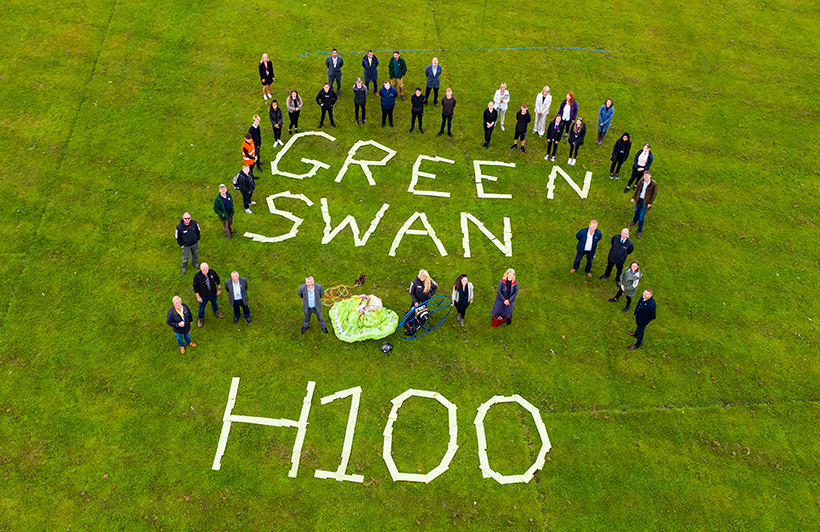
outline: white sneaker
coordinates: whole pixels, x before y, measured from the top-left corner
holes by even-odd
[[[280,146],[284,146],[284,144],[282,140],[281,142],[281,138],[278,142]]]
[[[550,155],[548,153],[546,156],[545,154],[544,160],[548,160],[550,159]]]
[[[551,159],[551,161],[555,161],[555,156],[552,156]]]
[[[255,201],[253,201],[249,204],[253,206],[257,204]]]
[[[505,129],[504,125],[501,125],[501,130],[504,131],[505,131]]]
[[[263,94],[264,101],[265,100],[269,99],[268,98],[267,94]]]
[[[249,209],[245,209],[245,212],[249,214],[252,214],[252,211],[248,208]]]
[[[572,165],[572,160],[571,158],[567,160],[567,163],[568,165]]]

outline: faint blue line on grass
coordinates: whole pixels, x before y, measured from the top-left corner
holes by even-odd
[[[506,51],[529,50],[574,50],[595,52],[602,53],[612,53],[612,50],[606,50],[578,47],[546,46],[541,47],[524,47],[502,48],[467,48],[445,49],[438,48],[422,49],[403,49],[399,51],[403,52],[434,51]],[[312,55],[329,55],[331,52],[320,51],[316,52],[306,52],[301,54],[301,57],[306,57]],[[367,53],[368,50],[362,50],[358,51],[337,51],[341,54],[346,53]],[[392,53],[395,49],[391,50],[372,50],[378,53]]]

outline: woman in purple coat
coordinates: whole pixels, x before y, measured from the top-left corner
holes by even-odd
[[[492,316],[505,316],[507,325],[511,325],[511,317],[513,310],[514,302],[518,292],[518,288],[514,269],[508,269],[499,282],[496,296],[492,311]]]

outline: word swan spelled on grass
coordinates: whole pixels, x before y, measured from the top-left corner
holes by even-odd
[[[395,151],[373,140],[363,141],[359,140],[351,147],[344,162],[335,179],[337,183],[342,181],[350,165],[359,165],[371,186],[376,184],[369,166],[384,166],[396,155]],[[384,202],[363,235],[353,215],[346,216],[339,225],[333,228],[326,198],[321,198],[320,202],[322,215],[325,222],[322,244],[329,244],[347,225],[351,229],[356,247],[364,246],[390,206]],[[471,258],[468,222],[472,222],[505,256],[512,257],[512,233],[509,217],[503,217],[503,239],[498,239],[481,221],[469,213],[460,212],[464,257]],[[303,220],[292,213],[276,207],[275,200],[279,198],[299,199],[311,207],[315,203],[303,194],[293,194],[289,190],[266,197],[270,212],[294,222],[289,232],[273,237],[247,232],[243,235],[259,242],[279,242],[295,237]],[[404,235],[427,236],[432,240],[441,256],[446,256],[447,252],[424,212],[414,212],[396,233],[388,254],[394,257]],[[279,170],[279,163],[298,139],[307,136],[320,136],[334,143],[335,138],[323,132],[311,132],[294,134],[271,163],[271,174],[299,180],[313,176],[321,169],[329,170],[330,164],[313,159],[301,158],[301,162],[312,166],[302,175]],[[417,189],[420,177],[435,179],[435,174],[419,170],[423,162],[452,164],[456,161],[436,156],[419,155],[412,168],[412,177],[407,191],[415,195],[449,198],[450,192]],[[482,167],[491,166],[515,167],[514,163],[473,160],[477,197],[484,199],[512,199],[512,194],[489,193],[484,190],[484,181],[497,182],[497,177],[483,173]],[[588,197],[593,172],[586,172],[582,188],[578,186],[559,166],[553,166],[548,178],[547,197],[553,200],[556,176],[561,175],[583,200]],[[372,146],[386,152],[382,160],[361,160],[355,158],[358,150],[365,146]],[[421,223],[424,229],[410,229],[417,221]]]
[[[458,426],[455,405],[437,392],[410,389],[391,400],[393,405],[384,431],[383,458],[394,481],[430,482],[447,470],[458,448],[457,441]],[[526,483],[532,479],[536,471],[542,469],[551,446],[546,429],[538,409],[519,395],[495,396],[479,406],[474,422],[478,442],[479,466],[484,478],[492,478],[501,484]],[[447,450],[439,465],[425,474],[406,473],[398,471],[392,456],[393,425],[398,415],[398,410],[408,397],[417,397],[435,399],[448,410],[449,442]],[[484,417],[493,404],[515,402],[532,414],[542,444],[535,461],[522,475],[502,475],[492,469],[489,464],[484,425]],[[229,436],[232,423],[247,423],[279,427],[292,427],[298,429],[291,457],[291,468],[287,476],[296,478],[315,386],[315,381],[309,381],[298,421],[294,420],[233,415],[240,378],[233,377],[223,420],[223,425],[212,468],[219,471]],[[315,478],[363,483],[363,476],[346,473],[352,447],[362,388],[357,386],[320,399],[322,405],[351,396],[351,403],[339,467],[335,471],[315,470]]]

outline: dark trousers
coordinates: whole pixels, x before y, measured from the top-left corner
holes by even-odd
[[[241,300],[236,300],[232,301],[232,304],[234,312],[234,319],[240,319],[240,310],[241,308],[246,319],[250,319],[250,313],[248,305],[246,304]]]
[[[341,77],[341,73],[337,73],[339,74],[329,74],[328,77],[328,82],[332,90],[333,83],[335,79],[337,86],[337,93],[342,91],[340,89]]]
[[[494,126],[490,128],[485,127],[484,130],[485,144],[489,144],[491,139],[492,131],[493,133]]]
[[[578,151],[580,147],[579,145],[575,144],[576,145],[570,144],[569,157],[573,159],[577,157]]]
[[[626,308],[629,308],[631,305],[632,297],[630,296],[625,296],[627,304],[626,303]],[[624,294],[624,291],[619,287],[618,291],[615,296],[616,299],[620,297],[620,296]]]
[[[439,87],[428,87],[430,86],[426,87],[425,98],[425,103],[427,103],[431,90],[435,91],[434,92],[434,104],[437,104],[438,99]]]
[[[325,322],[321,308],[311,307],[305,312],[304,316],[303,327],[309,327],[310,323],[310,317],[311,313],[316,315],[319,323],[320,327],[325,328],[326,326]],[[318,303],[321,304],[321,302]]]
[[[213,312],[216,313],[219,309],[217,299],[217,295],[216,294],[209,296],[201,296],[202,301],[199,305],[198,314],[198,319],[204,318],[205,313],[205,309],[208,302],[211,302]]]
[[[281,136],[282,129],[281,126],[279,128],[275,127],[273,127],[274,139],[275,137],[275,142],[280,140]]]
[[[421,112],[411,111],[411,130],[415,128],[415,123],[417,118],[418,120],[419,126],[419,130],[422,131],[423,127],[422,122],[423,112]]]
[[[616,173],[617,175],[620,171],[620,169],[624,161],[623,160],[615,159],[617,160],[613,160],[610,169],[610,174]]]
[[[372,81],[373,86],[373,90],[371,94],[377,95],[379,90],[379,87],[376,80],[365,80],[364,85],[367,88]]]
[[[613,267],[616,267],[616,284],[620,282],[621,277],[624,265],[625,264],[616,264],[608,260],[607,268],[604,273],[604,276],[607,277],[611,274]]]
[[[299,116],[301,111],[296,111],[294,112],[288,112],[289,116],[290,125],[289,126],[289,133],[293,128],[298,129],[298,124]]]
[[[355,104],[355,118],[358,123],[359,121],[359,111],[361,108],[361,121],[365,123],[366,117],[366,105],[364,104],[357,104],[359,103]]]
[[[256,159],[255,165],[257,169],[261,171],[261,147],[259,146],[255,146],[255,150],[257,158]],[[254,165],[251,165],[251,170],[252,170]]]
[[[446,122],[447,128],[448,135],[450,132],[451,134],[451,126],[453,115],[448,115],[442,114],[441,130],[440,131],[442,134],[444,131],[444,127]]]
[[[572,269],[578,270],[582,257],[586,255],[586,260],[585,273],[590,273],[593,259],[594,255],[592,251],[586,251],[582,250],[577,252],[573,265]]]
[[[334,124],[333,111],[333,107],[331,106],[327,108],[326,109],[323,105],[322,109],[320,121],[320,126],[322,126],[325,119],[325,115],[328,114],[331,124]]]
[[[382,109],[382,126],[384,126],[387,118],[388,119],[389,117],[389,122],[391,127],[393,127],[394,123],[393,122],[393,114],[394,108],[392,107],[387,109],[383,108]]]
[[[641,171],[637,169],[637,168],[633,166],[632,174],[627,185],[628,187],[632,186],[633,182],[639,183],[643,179],[645,170]]]
[[[640,347],[641,346],[647,324],[637,325],[634,333],[636,340],[635,347]]]
[[[553,156],[557,155],[557,151],[558,143],[556,142],[548,142],[548,148],[547,155],[549,155]]]
[[[560,133],[563,137],[564,134],[568,134],[574,122],[569,120],[565,121],[562,120],[561,124],[560,125]]]
[[[244,210],[249,208],[252,201],[252,199],[253,191],[248,191],[241,189],[240,188],[240,192],[242,196],[243,202],[243,206]]]
[[[457,314],[458,317],[463,320],[465,316],[467,308],[469,307],[469,302],[467,305],[462,308],[463,307],[456,306]]]

